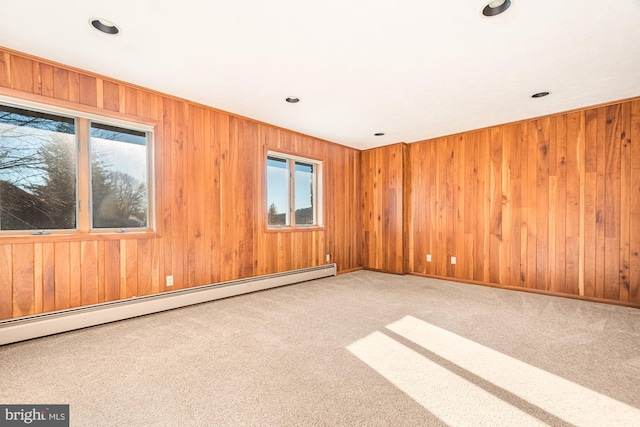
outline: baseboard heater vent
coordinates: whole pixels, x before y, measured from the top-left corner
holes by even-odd
[[[26,340],[135,317],[187,306],[257,291],[336,275],[336,264],[330,264],[321,266],[295,270],[286,272],[253,277],[157,294],[104,303],[0,321],[0,345]]]

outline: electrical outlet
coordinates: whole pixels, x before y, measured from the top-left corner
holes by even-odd
[[[331,257],[330,254],[326,254],[326,262],[330,262]]]
[[[432,262],[432,258],[431,254],[427,254],[426,257],[426,261],[428,262]]]
[[[452,256],[451,259],[451,263],[452,265],[457,263],[455,262],[457,261],[455,256]]]
[[[166,275],[166,286],[169,287],[173,286],[173,277],[172,275],[168,275],[167,277]]]

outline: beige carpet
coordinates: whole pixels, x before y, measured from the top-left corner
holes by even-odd
[[[0,403],[70,404],[72,426],[196,426],[361,425],[365,426],[458,425],[604,425],[608,422],[640,425],[640,310],[414,277],[361,271],[330,278],[284,287],[68,333],[0,347]]]

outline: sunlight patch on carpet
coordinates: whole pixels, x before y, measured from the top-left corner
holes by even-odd
[[[422,356],[413,350],[399,343],[381,332],[376,332],[348,346],[348,350],[445,423],[454,426],[466,425],[471,426],[542,426],[546,424],[504,401],[485,391],[481,388]]]
[[[405,317],[385,327],[391,331],[465,370],[522,399],[541,410],[575,426],[640,426],[640,410],[636,408],[563,378],[411,316]],[[348,350],[444,422],[452,426],[467,425],[529,425],[546,425],[545,423],[416,352],[381,332],[376,332],[348,346]]]

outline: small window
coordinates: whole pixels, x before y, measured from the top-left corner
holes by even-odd
[[[13,107],[0,105],[0,230],[5,231],[28,230],[58,230],[75,229],[77,224],[76,217],[77,184],[76,171],[76,129],[75,120],[71,118]]]
[[[147,228],[149,220],[148,175],[147,135],[145,132],[123,128],[92,122],[90,135],[91,181],[92,213],[92,228]]]
[[[308,227],[321,225],[321,210],[320,206],[321,196],[320,180],[321,162],[316,160],[301,158],[273,152],[269,152],[267,156],[267,223],[269,227]]]

